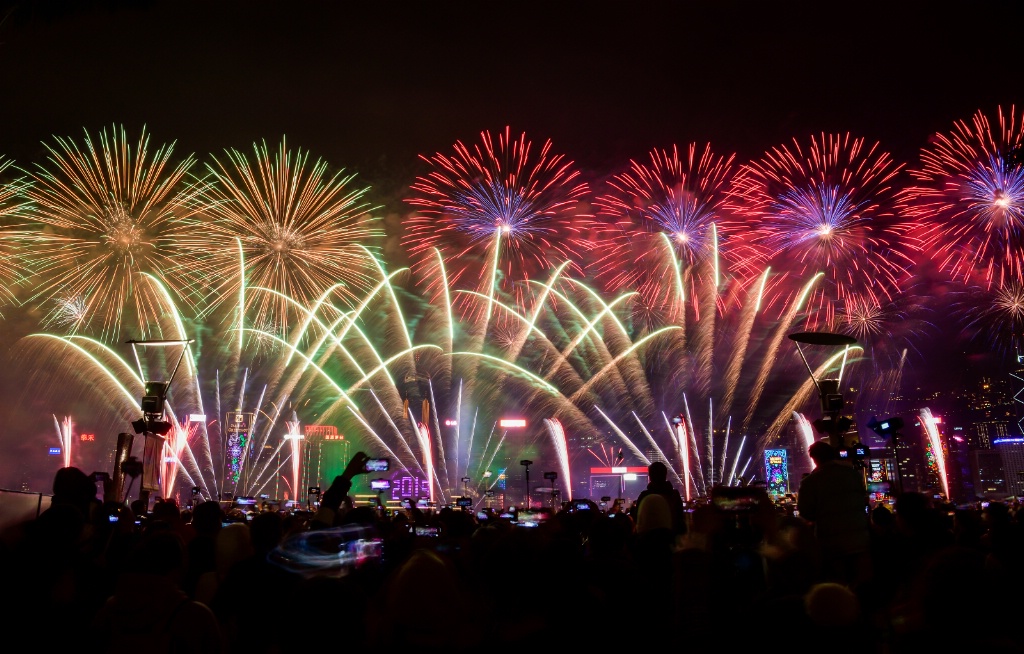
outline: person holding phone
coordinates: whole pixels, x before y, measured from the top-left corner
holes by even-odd
[[[311,528],[318,529],[334,526],[338,524],[346,511],[352,508],[352,502],[349,495],[354,477],[358,475],[367,473],[366,465],[370,458],[367,454],[361,451],[357,451],[347,465],[342,474],[335,477],[330,487],[322,494],[319,506],[311,521]],[[343,501],[346,505],[344,512],[342,508]]]

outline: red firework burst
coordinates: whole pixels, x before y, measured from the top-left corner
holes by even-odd
[[[586,235],[592,221],[578,206],[590,190],[563,155],[553,154],[550,140],[537,150],[524,134],[514,140],[508,127],[496,137],[482,131],[481,142],[471,147],[457,141],[452,155],[440,153],[420,158],[431,166],[430,172],[417,178],[406,201],[417,210],[405,223],[404,245],[408,247],[414,270],[429,281],[432,292],[441,292],[441,276],[433,273],[442,258],[446,263],[449,283],[489,294],[498,286],[522,300],[525,289],[519,282],[536,278],[568,260],[574,273],[581,270],[581,255],[591,247]]]
[[[922,224],[922,238],[926,249],[942,270],[956,280],[989,288],[1024,282],[1024,159],[1020,156],[1024,133],[1024,116],[1017,116],[1013,107],[1006,111],[999,107],[997,114],[998,129],[994,129],[987,116],[979,110],[970,121],[956,121],[952,132],[935,134],[921,153],[920,166],[909,171],[916,183],[905,190],[903,197],[907,213]]]
[[[881,151],[877,143],[867,147],[863,138],[834,134],[812,137],[806,151],[795,138],[791,146],[782,145],[769,150],[761,160],[746,165],[737,183],[755,228],[749,234],[753,244],[762,248],[771,267],[802,280],[823,272],[823,282],[816,285],[807,299],[808,326],[835,326],[835,310],[847,301],[868,301],[873,305],[884,305],[897,297],[901,285],[909,279],[913,260],[910,254],[920,248],[908,224],[897,212],[898,190],[894,183],[902,166],[895,163],[888,152]],[[801,290],[784,283],[781,299],[786,305],[801,298]]]

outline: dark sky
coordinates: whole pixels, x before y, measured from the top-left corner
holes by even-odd
[[[0,116],[6,129],[0,152],[20,160],[36,158],[51,135],[73,136],[114,123],[136,128],[145,122],[157,142],[177,140],[179,151],[201,154],[287,136],[290,142],[369,178],[408,175],[417,155],[449,150],[452,143],[509,125],[536,141],[552,138],[555,148],[584,168],[607,173],[654,148],[709,140],[716,150],[754,158],[771,146],[819,132],[847,132],[880,142],[900,160],[915,157],[932,132],[949,128],[953,120],[1021,100],[1019,23],[1024,11],[1007,2],[939,9],[937,3],[575,2],[341,2],[186,1],[36,2],[5,3],[6,18],[0,29]]]

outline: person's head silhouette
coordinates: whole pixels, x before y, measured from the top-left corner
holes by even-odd
[[[838,451],[831,445],[825,441],[819,440],[810,445],[808,449],[808,454],[815,463],[817,465],[830,461],[839,459]]]
[[[668,476],[668,470],[666,464],[660,461],[654,461],[648,465],[648,474],[650,482],[661,483],[666,481]]]

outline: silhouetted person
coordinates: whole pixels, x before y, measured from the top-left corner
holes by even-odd
[[[809,446],[808,453],[817,466],[801,482],[798,495],[798,508],[800,517],[813,523],[816,538],[821,556],[823,580],[854,585],[867,579],[870,574],[870,535],[867,493],[863,475],[848,462],[840,459],[838,450],[825,441],[818,441]]]
[[[0,554],[0,576],[8,592],[0,593],[0,620],[25,634],[44,635],[46,647],[55,651],[75,646],[96,609],[102,604],[107,585],[99,582],[96,576],[102,573],[94,555],[102,548],[96,539],[105,532],[99,529],[100,521],[107,519],[96,496],[96,486],[91,477],[74,466],[58,469],[54,478],[51,505],[37,517],[24,523],[17,529],[5,534],[3,550]]]
[[[183,588],[191,597],[195,598],[196,588],[199,579],[203,574],[215,572],[216,568],[216,538],[223,526],[225,519],[225,514],[219,503],[215,501],[209,501],[198,504],[194,509],[191,524],[196,535],[187,543],[187,567],[183,582]]]
[[[95,616],[89,636],[81,639],[81,647],[106,654],[149,652],[165,652],[187,654],[221,654],[225,648],[220,627],[213,613],[207,606],[190,598],[179,585],[185,566],[185,549],[180,534],[158,522],[157,527],[146,533],[130,555],[123,572],[119,575],[115,591]]]
[[[638,496],[631,515],[636,520],[636,512],[642,500],[648,495],[657,494],[663,497],[667,502],[671,518],[671,528],[674,536],[679,537],[686,533],[686,518],[685,507],[679,491],[668,480],[668,469],[665,463],[660,461],[654,461],[648,465],[649,481],[645,489]]]

